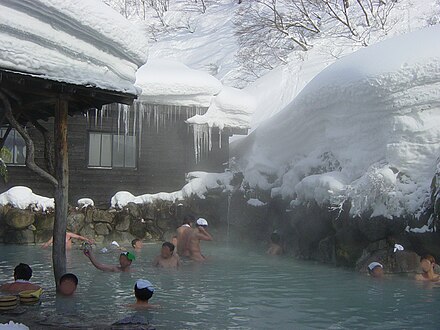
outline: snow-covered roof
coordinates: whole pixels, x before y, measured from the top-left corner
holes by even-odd
[[[137,71],[136,86],[142,89],[142,94],[138,101],[154,104],[203,107],[208,108],[207,112],[203,115],[196,115],[186,121],[191,124],[202,125],[207,125],[210,127],[218,127],[222,130],[224,127],[237,128],[248,128],[250,123],[250,117],[254,110],[255,104],[252,96],[245,92],[235,88],[223,86],[217,79],[205,72],[192,69],[179,62],[168,60],[150,60]]]
[[[187,122],[191,124],[200,124],[198,125],[206,124],[210,127],[218,127],[222,129],[226,127],[235,128],[249,128],[250,124],[250,119],[255,107],[255,101],[249,94],[244,91],[230,87],[224,87],[220,93],[215,97],[214,97],[212,102],[206,113],[202,115],[196,115],[188,119]]]
[[[272,193],[296,199],[295,203],[314,201],[320,203],[339,204],[345,197],[352,200],[352,213],[357,214],[369,209],[373,210],[373,215],[398,216],[405,212],[417,212],[429,194],[431,180],[435,172],[440,148],[440,45],[439,41],[440,25],[386,40],[361,50],[337,61],[315,77],[285,109],[258,127],[237,152],[243,153],[241,163],[246,180],[252,185],[267,189],[272,189]],[[275,183],[266,181],[271,174],[278,178]]]
[[[0,1],[0,68],[21,72],[57,81],[80,85],[97,87],[103,89],[134,94],[139,92],[133,85],[137,68],[146,62],[148,45],[143,33],[122,16],[99,0],[21,0],[19,1]]]
[[[165,60],[151,60],[141,67],[136,74],[136,86],[142,89],[142,94],[139,100],[153,104],[176,105],[187,106],[208,107],[211,103],[212,98],[221,91],[222,87],[221,82],[212,76],[205,72],[192,69],[181,63],[175,61]]]

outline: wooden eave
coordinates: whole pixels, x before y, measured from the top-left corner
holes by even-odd
[[[22,112],[25,116],[21,116],[20,122],[24,122],[28,120],[46,120],[50,117],[54,117],[56,101],[61,97],[69,102],[69,115],[83,112],[88,109],[93,108],[100,109],[104,104],[116,103],[131,104],[137,96],[132,94],[98,88],[91,86],[77,85],[69,83],[57,81],[27,73],[0,68],[0,88],[7,92],[12,102],[14,113],[18,114]],[[0,107],[0,116],[3,111]]]

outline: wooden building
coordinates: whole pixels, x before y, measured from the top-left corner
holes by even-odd
[[[128,191],[136,195],[150,193],[179,191],[185,183],[186,174],[191,171],[223,172],[227,166],[229,155],[229,138],[234,132],[230,129],[225,129],[220,132],[218,128],[212,128],[211,133],[203,130],[198,142],[193,131],[198,128],[187,124],[186,120],[196,114],[204,114],[208,108],[162,105],[152,105],[137,102],[131,107],[114,104],[101,110],[91,109],[83,115],[72,115],[68,119],[69,179],[69,202],[74,206],[79,198],[92,198],[96,206],[104,208],[109,207],[111,198],[117,191]],[[35,193],[52,198],[53,188],[49,183],[24,166],[25,145],[19,134],[11,131],[4,145],[8,150],[8,165],[9,179],[7,183],[2,183],[1,192],[13,186],[22,185],[30,187]],[[42,167],[47,168],[44,152],[44,141],[39,130],[32,126],[28,126],[28,130],[35,142],[35,162]],[[53,128],[53,120],[41,124],[51,132]]]

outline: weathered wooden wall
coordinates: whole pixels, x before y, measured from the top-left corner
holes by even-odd
[[[74,206],[79,198],[92,198],[95,202],[96,206],[104,208],[109,207],[111,198],[117,191],[128,191],[135,195],[148,193],[169,192],[180,190],[185,183],[185,174],[191,171],[196,171],[220,172],[224,171],[229,155],[229,135],[225,133],[221,135],[222,141],[220,149],[219,145],[219,133],[217,129],[212,130],[212,151],[199,163],[195,164],[194,147],[194,142],[192,130],[185,122],[188,116],[184,110],[170,118],[164,117],[160,125],[144,117],[142,125],[141,142],[141,151],[138,157],[137,168],[116,168],[108,169],[88,167],[88,131],[116,132],[124,133],[124,124],[117,120],[118,113],[114,111],[103,116],[92,117],[80,116],[70,117],[68,125],[69,161],[70,175],[69,202]],[[51,186],[24,166],[9,166],[9,180],[7,184],[1,183],[0,188],[1,193],[13,186],[21,185],[28,186],[36,193],[44,196],[53,197],[53,190]],[[41,134],[34,129],[29,129],[35,141],[37,164],[44,167],[43,150],[43,140]],[[128,122],[129,131],[133,131],[133,114]],[[49,130],[53,130],[52,122],[43,123]],[[137,131],[139,135],[138,126],[135,125]]]

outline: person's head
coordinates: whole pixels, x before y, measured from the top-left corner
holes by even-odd
[[[195,219],[194,216],[190,215],[185,215],[183,219],[183,224],[191,225],[191,223],[193,223]]]
[[[29,281],[32,276],[32,270],[30,266],[26,264],[22,263],[21,263],[17,265],[14,270],[14,280],[22,280]]]
[[[60,278],[59,287],[59,292],[64,295],[66,296],[70,296],[71,295],[76,291],[78,283],[78,279],[77,276],[71,273],[66,273]]]
[[[133,253],[129,252],[125,252],[121,253],[119,258],[119,262],[122,268],[125,268],[130,266],[133,260],[135,260],[135,256]]]
[[[435,258],[431,255],[426,255],[420,258],[420,265],[423,271],[424,272],[426,273],[434,269],[436,262],[435,263]]]
[[[132,240],[132,242],[131,243],[133,248],[138,250],[142,248],[143,244],[141,239],[135,238],[137,239]]]
[[[170,258],[173,254],[173,252],[175,248],[174,244],[173,244],[170,242],[165,242],[162,244],[161,253],[161,257],[166,259]]]
[[[373,262],[368,265],[368,271],[371,277],[382,277],[384,274],[383,269],[383,265],[378,262]]]
[[[134,291],[136,299],[140,301],[147,302],[152,296],[155,290],[152,284],[152,283],[147,280],[144,280],[140,279],[138,280],[137,280],[134,287]]]
[[[279,244],[281,240],[281,238],[279,234],[275,232],[273,232],[270,237],[271,242],[275,244]]]
[[[208,227],[208,223],[206,219],[202,218],[199,218],[196,222],[197,226],[200,227],[204,228]]]

